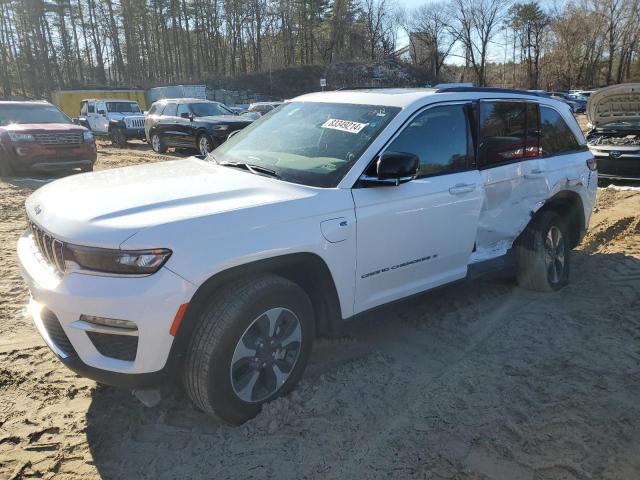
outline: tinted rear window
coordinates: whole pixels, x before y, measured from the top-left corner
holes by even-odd
[[[541,107],[541,140],[542,154],[549,155],[579,150],[580,146],[572,131],[558,112],[548,107]]]
[[[177,114],[177,105],[172,103],[173,104],[167,104],[162,113],[165,116],[176,116]]]

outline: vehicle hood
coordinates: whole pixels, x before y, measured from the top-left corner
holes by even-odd
[[[128,118],[145,118],[143,113],[139,113],[127,112],[123,113],[119,112],[112,112],[108,113],[109,118],[113,120],[120,120]]]
[[[313,195],[313,188],[293,184],[196,159],[186,159],[127,167],[71,176],[55,181],[40,188],[26,200],[26,212],[32,220],[55,237],[63,241],[83,245],[117,248],[128,238],[145,228],[261,206],[296,200]]]
[[[198,120],[203,122],[210,123],[220,124],[239,125],[247,125],[253,122],[251,120],[232,115],[220,115],[218,116],[210,116],[198,117]]]
[[[86,130],[84,127],[70,123],[34,123],[32,124],[11,124],[1,127],[0,128],[5,131],[20,132],[30,133],[39,132],[65,132],[82,131]]]
[[[588,99],[586,111],[588,122],[594,127],[599,127],[607,123],[613,122],[630,121],[640,121],[640,83],[628,83],[607,87],[596,91]]]

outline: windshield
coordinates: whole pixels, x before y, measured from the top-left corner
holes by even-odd
[[[190,104],[191,109],[194,115],[198,117],[212,116],[225,115],[234,115],[234,113],[222,105],[215,103],[204,103],[198,103]]]
[[[108,112],[119,113],[140,113],[140,109],[137,103],[133,102],[107,102],[106,107]]]
[[[224,143],[212,153],[212,158],[219,163],[244,163],[270,170],[283,180],[317,187],[335,187],[341,179],[370,144],[400,110],[396,108],[369,105],[294,102],[285,104],[258,120]]]
[[[10,124],[23,124],[46,123],[72,123],[70,119],[57,108],[53,105],[41,104],[43,105],[23,104],[11,104],[7,105],[0,105],[0,125],[3,126]]]

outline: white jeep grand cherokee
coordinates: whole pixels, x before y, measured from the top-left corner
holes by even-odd
[[[520,286],[543,291],[557,290],[568,282],[570,251],[583,236],[594,204],[597,182],[596,164],[567,105],[555,100],[506,90],[457,87],[434,90],[345,91],[305,95],[287,103],[235,135],[203,161],[196,158],[103,171],[61,179],[39,189],[25,202],[30,227],[18,241],[19,260],[33,297],[29,310],[43,339],[70,369],[100,382],[140,389],[155,386],[170,372],[177,372],[196,406],[231,423],[240,423],[255,415],[262,404],[290,391],[302,376],[315,336],[337,334],[342,323],[362,312],[469,276],[501,267],[514,267]]]

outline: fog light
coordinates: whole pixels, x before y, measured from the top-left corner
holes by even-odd
[[[137,330],[137,325],[132,321],[102,317],[86,315],[81,315],[79,320],[89,323],[110,327],[120,328],[130,330]]]

